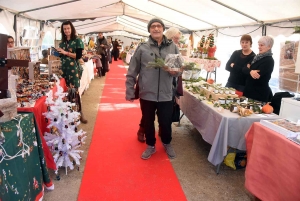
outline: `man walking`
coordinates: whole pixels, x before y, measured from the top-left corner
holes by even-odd
[[[142,113],[144,120],[144,124],[147,148],[142,154],[141,159],[148,159],[156,152],[155,145],[156,141],[154,123],[155,119],[155,115],[157,112],[159,126],[161,131],[161,139],[166,152],[170,158],[175,158],[176,155],[170,143],[172,139],[171,134],[173,103],[172,99],[173,93],[173,77],[177,77],[181,73],[167,72],[160,68],[146,68],[148,62],[153,62],[155,59],[160,58],[164,59],[169,54],[179,54],[179,51],[177,47],[172,41],[167,39],[163,34],[165,27],[163,21],[157,18],[152,18],[148,24],[148,31],[150,34],[148,41],[139,45],[131,59],[127,75],[126,76],[126,100],[133,101],[135,97],[134,84],[135,86],[137,76],[139,76],[139,94]]]

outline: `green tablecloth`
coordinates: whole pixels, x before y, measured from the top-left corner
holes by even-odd
[[[33,113],[18,113],[17,120],[15,119],[4,123],[0,123],[1,129],[5,137],[5,142],[0,147],[0,201],[39,200],[43,195],[44,189],[44,185],[51,188],[53,185],[48,173],[45,160],[41,141],[35,121]],[[21,136],[21,131],[23,134],[23,138]],[[21,129],[18,129],[19,124]],[[15,159],[11,157],[16,156]],[[21,143],[22,139],[23,139],[23,143]]]

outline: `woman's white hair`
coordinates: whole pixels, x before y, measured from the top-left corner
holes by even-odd
[[[165,33],[165,36],[168,37],[166,38],[171,40],[175,35],[179,33],[181,36],[182,34],[178,28],[174,27],[170,27]]]
[[[263,36],[259,39],[258,43],[261,43],[271,48],[272,48],[272,47],[274,43],[274,39],[272,37],[268,36]]]

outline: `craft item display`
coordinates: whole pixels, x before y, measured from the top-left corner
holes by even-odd
[[[30,106],[38,99],[47,93],[50,89],[49,85],[49,81],[47,79],[44,83],[40,80],[34,80],[36,81],[25,79],[20,79],[20,77],[17,81],[17,88],[16,86],[17,98],[18,106],[21,107]]]
[[[48,67],[49,69],[49,75],[53,75],[54,74],[58,76],[60,78],[63,72],[62,73],[61,65],[61,61],[59,60],[52,60],[54,61],[49,61]]]
[[[7,49],[8,53],[7,57],[9,58],[7,59],[23,60],[30,60],[30,47],[17,47],[13,48],[9,48]]]
[[[261,120],[260,123],[265,126],[285,136],[286,137],[297,137],[300,133],[300,125],[297,125],[297,124],[286,119],[279,119],[275,120]]]

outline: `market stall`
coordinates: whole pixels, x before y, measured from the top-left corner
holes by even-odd
[[[204,101],[200,101],[197,96],[186,90],[184,90],[184,94],[177,101],[183,114],[188,118],[193,125],[199,132],[202,136],[205,141],[212,145],[208,158],[208,161],[214,165],[218,165],[222,163],[224,158],[227,154],[227,146],[228,146],[242,150],[246,150],[245,134],[253,122],[257,122],[263,119],[275,119],[279,118],[276,114],[270,115],[253,114],[247,117],[240,117],[237,113],[233,113],[228,110],[224,110],[220,112],[215,108],[211,102]]]

